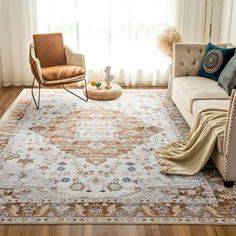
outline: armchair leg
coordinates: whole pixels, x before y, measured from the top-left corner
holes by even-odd
[[[77,97],[86,102],[88,102],[88,98],[87,83],[85,79],[84,78],[85,84],[85,88],[86,94],[85,98],[81,97],[68,89],[63,85],[63,88],[68,92]]]
[[[41,92],[40,88],[41,90],[41,86],[39,83],[38,92],[38,99],[37,100],[39,101],[36,101],[36,99],[34,93],[34,88],[35,78],[34,76],[33,81],[31,89],[31,93],[33,98],[34,104],[35,102],[36,109],[39,109],[40,101],[40,90]]]

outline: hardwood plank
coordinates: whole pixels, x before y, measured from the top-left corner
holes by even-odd
[[[9,87],[5,88],[0,88],[0,118],[8,108],[20,93],[23,89],[22,87]]]
[[[127,236],[173,236],[178,235],[185,236],[197,236],[201,235],[208,236],[230,236],[236,235],[236,226],[225,226],[203,225],[0,225],[0,236],[54,236],[52,235],[60,236],[64,236],[68,235],[73,236]],[[0,118],[3,114],[23,89],[22,87],[9,87],[7,88],[0,88]]]
[[[156,236],[173,236],[177,235],[186,236],[197,236],[201,235],[208,236],[232,236],[236,234],[236,226],[217,226],[191,225],[0,225],[0,236],[37,236],[54,236],[52,235],[63,236],[67,235],[74,236],[115,236]]]

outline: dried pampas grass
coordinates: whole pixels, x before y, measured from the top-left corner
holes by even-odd
[[[182,42],[182,38],[180,34],[177,30],[176,27],[170,27],[166,29],[165,29],[163,33],[158,37],[158,47],[166,54],[171,57],[173,56],[173,45],[174,43],[178,43]]]

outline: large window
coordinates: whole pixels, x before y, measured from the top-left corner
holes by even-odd
[[[37,16],[37,32],[62,32],[64,36],[64,41],[75,50],[84,53],[87,66],[89,79],[100,79],[105,66],[111,65],[118,81],[127,84],[148,84],[153,85],[165,83],[167,80],[167,73],[169,61],[168,58],[161,54],[157,48],[156,43],[157,36],[163,29],[169,25],[176,25],[177,20],[177,0],[65,0],[37,0],[36,8]]]

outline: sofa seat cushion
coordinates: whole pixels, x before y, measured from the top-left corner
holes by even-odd
[[[183,104],[190,113],[192,113],[192,106],[194,101],[197,100],[214,100],[212,99],[221,100],[227,100],[230,98],[229,97],[224,89],[217,85],[218,84],[214,80],[208,79],[204,77],[194,76],[189,76],[187,77],[178,77],[173,79],[173,89],[177,92],[178,92]]]
[[[71,78],[83,75],[85,73],[85,69],[84,68],[80,66],[70,65],[59,65],[61,66],[47,67],[42,68],[42,74],[45,81],[53,81],[60,80],[64,79]]]
[[[193,103],[192,109],[193,111],[192,113],[195,118],[196,118],[199,112],[205,109],[210,108],[215,108],[224,109],[228,110],[229,108],[230,101],[228,100],[195,100]],[[217,141],[216,145],[217,151],[221,154],[223,154],[223,145],[224,135],[221,135],[217,137]]]
[[[215,108],[224,109],[228,110],[229,108],[230,100],[196,100],[193,102],[192,109],[192,113],[195,118],[197,117],[198,113],[202,110],[209,108]]]

